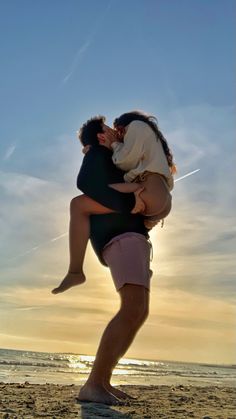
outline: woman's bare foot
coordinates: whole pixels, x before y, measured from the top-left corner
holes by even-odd
[[[108,391],[116,397],[120,399],[133,399],[135,398],[122,391],[118,389],[110,384],[105,384],[105,387],[107,391]]]
[[[150,230],[156,226],[161,220],[160,219],[156,220],[148,220],[148,216],[145,220],[144,218],[144,224],[146,228]]]
[[[131,212],[132,214],[143,213],[145,210],[145,204],[143,200],[142,200],[140,196],[141,193],[144,189],[145,188],[141,187],[136,191],[134,192],[135,198],[135,205]]]
[[[55,294],[61,293],[65,291],[74,286],[79,285],[85,282],[86,280],[86,278],[83,272],[79,273],[72,273],[68,272],[68,273],[62,281],[60,285],[56,288],[52,290],[52,293]]]
[[[119,404],[119,401],[116,396],[112,394],[103,387],[102,385],[86,383],[80,390],[79,395],[77,398],[78,401],[82,401],[91,402],[101,403],[111,405],[115,405]]]

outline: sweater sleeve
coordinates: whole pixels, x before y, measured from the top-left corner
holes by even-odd
[[[112,158],[115,165],[124,171],[128,171],[135,168],[138,164],[142,158],[144,150],[144,146],[145,136],[147,129],[147,125],[141,121],[134,121],[129,124],[127,132],[124,138],[124,143],[115,142],[112,144],[113,152],[113,156]]]
[[[117,212],[124,213],[130,213],[135,204],[135,197],[133,193],[122,193],[115,190],[108,186],[109,184],[114,183],[114,174],[112,178],[112,170],[117,170],[113,165],[112,161],[110,161],[111,166],[108,165],[108,162],[103,153],[100,153],[96,150],[91,149],[84,157],[80,171],[77,178],[77,187],[85,194],[99,203]],[[120,181],[120,177],[117,180],[118,183]],[[110,155],[108,159],[111,159]]]

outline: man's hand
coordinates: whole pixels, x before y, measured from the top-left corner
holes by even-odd
[[[85,148],[84,146],[82,150],[83,154],[88,154],[86,153],[90,150],[91,146],[92,145],[86,145]]]

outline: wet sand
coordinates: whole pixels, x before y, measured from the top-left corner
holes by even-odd
[[[161,385],[157,386],[126,385],[118,387],[137,399],[129,401],[117,406],[111,406],[95,403],[84,403],[76,401],[76,397],[80,387],[75,385],[35,384],[26,383],[22,384],[8,384],[0,383],[0,419],[18,419],[41,418],[59,419],[64,418],[69,419],[80,418],[87,419],[110,418],[118,419],[122,418],[143,419],[159,419],[157,418],[174,419],[194,418],[201,419],[236,419],[236,388],[229,387],[211,386],[200,387],[194,386],[184,386],[180,385],[174,386]]]

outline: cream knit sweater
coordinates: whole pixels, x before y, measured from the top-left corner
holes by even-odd
[[[115,165],[126,172],[124,176],[125,182],[131,182],[139,175],[147,171],[163,175],[166,179],[170,190],[172,190],[174,184],[172,175],[160,140],[158,140],[155,134],[148,124],[138,120],[130,123],[126,132],[123,143],[117,142],[112,143],[113,152],[113,156],[112,158]]]

